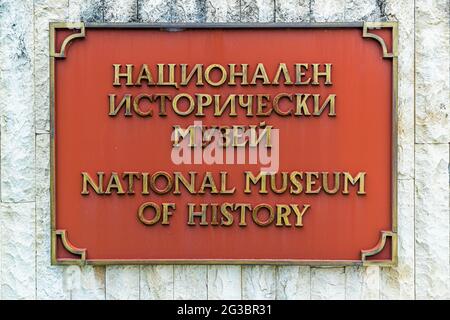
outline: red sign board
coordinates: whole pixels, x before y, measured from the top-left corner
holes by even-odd
[[[360,264],[392,265],[396,263],[396,121],[397,25],[393,23],[302,25],[265,25],[254,27],[242,25],[93,25],[56,23],[51,25],[52,189],[52,262],[58,264],[206,263],[343,265]]]

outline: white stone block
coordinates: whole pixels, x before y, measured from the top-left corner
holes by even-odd
[[[339,22],[344,21],[344,16],[345,10],[346,0],[315,0],[311,2],[311,8],[312,14],[311,21],[316,22]]]
[[[139,266],[106,266],[106,300],[135,300],[139,299],[140,294],[139,271]]]
[[[310,12],[310,0],[286,0],[284,1],[276,1],[275,4],[275,22],[310,22],[311,17]]]
[[[208,300],[221,300],[225,299],[230,300],[236,300],[241,299],[241,266],[216,265],[208,266]]]
[[[449,176],[448,168],[449,164],[449,144],[417,144],[415,166],[416,170],[415,189],[415,221],[416,239],[415,243],[416,275],[416,299],[450,299],[449,287],[450,283],[449,254]]]
[[[70,299],[70,292],[65,289],[63,278],[65,266],[52,266],[50,263],[51,259],[50,236],[50,176],[50,134],[38,134],[36,137],[36,289],[37,299]]]
[[[450,141],[449,118],[450,107],[449,102],[449,56],[450,49],[449,32],[449,4],[447,0],[417,0],[415,3],[416,6],[415,25],[415,36],[416,52],[415,56],[416,78],[416,142],[421,143],[447,143]]]
[[[380,292],[380,268],[377,266],[363,267],[357,266],[359,267],[345,267],[345,273],[346,279],[345,288],[346,300],[378,300]]]
[[[140,294],[140,299],[149,300],[160,300],[158,299],[170,300],[174,298],[174,265],[150,265],[148,266],[142,266],[141,269]]]
[[[36,132],[41,133],[50,132],[50,127],[49,92],[50,88],[49,75],[49,23],[66,21],[68,17],[68,1],[36,0],[34,6],[34,46],[35,50],[34,59],[34,83],[35,89],[34,106],[35,114]]]
[[[83,21],[84,22],[103,22],[105,14],[105,5],[104,7],[105,2],[102,0],[69,0],[69,20],[73,22]]]
[[[182,23],[201,23],[206,21],[206,7],[207,9],[206,1],[184,0],[175,0],[174,10],[172,12],[172,21]]]
[[[177,300],[187,299],[188,300],[207,300],[207,266],[199,265],[174,265],[174,299]]]
[[[173,22],[173,13],[175,9],[175,0],[140,0],[138,3],[138,21],[144,23],[154,23]]]
[[[105,2],[104,21],[107,22],[114,22],[114,23],[118,22],[122,23],[131,22],[137,22],[137,0],[109,0]]]
[[[105,300],[105,294],[106,290],[105,283],[105,267],[101,266],[85,266],[81,267],[73,265],[75,266],[70,266],[64,268],[64,284],[66,288],[71,294],[71,299],[76,300]]]
[[[258,265],[254,266],[242,266],[242,298],[246,300],[269,299],[276,299],[277,286],[276,277],[276,266],[265,266]]]
[[[212,23],[227,22],[229,23],[234,22],[240,22],[240,0],[219,0],[217,1],[206,1],[206,22]]]
[[[241,10],[241,22],[249,23],[254,22],[274,22],[275,20],[274,4],[272,0],[240,0]]]
[[[414,243],[415,239],[414,234],[414,180],[399,180],[398,185],[398,266],[393,268],[381,268],[380,277],[380,299],[414,299]]]
[[[351,21],[349,22],[358,21],[381,21],[384,19],[382,11],[385,5],[382,3],[385,1],[369,0],[346,0],[345,5],[345,12],[344,16],[346,21]]]
[[[1,182],[0,189],[2,202],[17,202],[34,201],[35,135],[33,106],[34,96],[34,79],[33,75],[34,63],[33,17],[33,1],[3,1],[0,10],[0,136],[1,143],[0,172]]]
[[[306,266],[279,266],[277,269],[278,274],[277,281],[277,291],[276,295],[277,299],[284,300],[305,300],[310,299],[311,295],[310,296],[311,289],[310,285],[311,281],[311,274],[310,267]]]
[[[0,283],[1,297],[6,300],[27,299],[35,299],[36,295],[35,284],[36,278],[35,267],[36,269],[35,254],[35,202],[28,202],[26,203],[2,203],[0,206],[0,228],[1,244],[0,249],[1,253],[0,278]]]
[[[345,300],[345,268],[311,268],[311,299],[318,300]]]
[[[414,47],[414,3],[410,1],[404,1],[386,0],[385,12],[390,20],[399,21],[398,52],[399,50],[398,63],[398,134],[398,172],[399,178],[412,178],[414,175],[414,111]]]

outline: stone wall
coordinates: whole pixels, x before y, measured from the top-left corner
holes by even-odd
[[[443,0],[142,0],[0,0],[0,202],[0,299],[239,299],[243,298],[276,299],[379,299],[450,298],[449,249],[449,1]],[[358,21],[399,21],[399,121],[398,128],[399,150],[398,158],[399,170],[398,187],[399,263],[397,268],[363,267],[318,268],[301,266],[151,266],[63,267],[50,265],[49,150],[49,103],[48,28],[49,21],[132,22],[223,22],[232,23]]]

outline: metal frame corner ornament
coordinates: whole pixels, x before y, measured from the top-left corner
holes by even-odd
[[[50,57],[59,58],[66,58],[66,49],[69,43],[73,40],[79,38],[84,38],[86,34],[85,31],[85,24],[82,22],[64,23],[66,22],[51,22],[50,25]],[[56,38],[56,29],[67,29],[80,30],[80,32],[71,34],[65,38],[62,44],[59,52],[57,52],[55,46],[56,46],[55,42]]]
[[[86,262],[86,248],[79,248],[72,244],[68,239],[67,230],[56,230],[52,232],[52,239],[53,243],[52,248],[52,264],[73,264],[84,265]],[[57,259],[56,255],[56,251],[57,239],[58,235],[60,238],[63,246],[65,250],[72,254],[81,257],[78,259]]]
[[[382,47],[383,58],[393,58],[398,56],[398,45],[397,41],[398,35],[398,22],[394,21],[389,22],[364,22],[363,27],[363,38],[371,38],[379,42]],[[368,30],[373,29],[380,29],[383,28],[392,28],[392,52],[388,52],[386,44],[383,38],[378,35],[369,32]]]
[[[363,266],[370,266],[374,265],[379,266],[396,266],[397,264],[398,246],[397,233],[390,231],[381,231],[381,237],[379,241],[375,247],[367,250],[361,250],[361,259],[363,263]],[[391,239],[391,259],[385,260],[369,260],[368,257],[373,257],[380,253],[385,249],[388,237]]]

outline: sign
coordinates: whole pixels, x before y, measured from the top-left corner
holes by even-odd
[[[57,264],[139,264],[150,263],[225,264],[394,265],[397,257],[396,218],[396,142],[397,24],[387,23],[288,25],[119,25],[51,23],[50,38],[52,151],[52,263]]]

